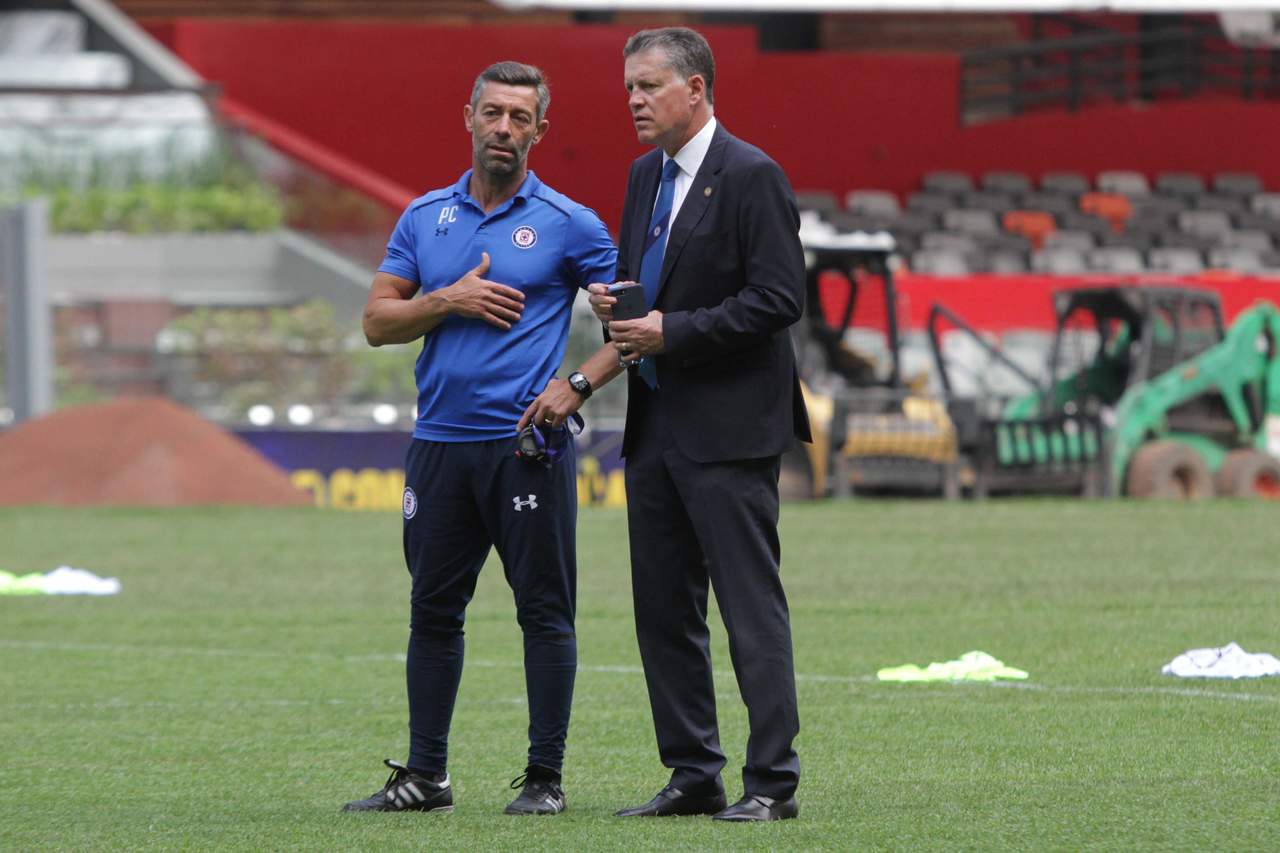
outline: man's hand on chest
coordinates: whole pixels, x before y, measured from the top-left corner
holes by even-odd
[[[490,267],[490,256],[485,252],[480,263],[452,285],[436,290],[432,293],[447,304],[451,313],[470,318],[482,320],[505,331],[520,319],[524,306],[524,295],[521,291],[484,278]]]

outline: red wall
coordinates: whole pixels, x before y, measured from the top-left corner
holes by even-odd
[[[551,132],[531,156],[532,167],[552,186],[593,207],[616,228],[628,163],[642,152],[631,131],[621,80],[621,47],[631,29],[612,25],[443,27],[353,23],[253,23],[186,19],[155,31],[184,59],[238,101],[417,192],[450,183],[470,162],[469,142],[460,117],[476,72],[493,60],[516,57],[544,67],[552,83]],[[1051,113],[963,129],[958,122],[958,59],[943,55],[829,54],[760,54],[750,28],[706,27],[718,60],[717,115],[731,131],[767,150],[785,168],[796,189],[880,187],[904,193],[917,187],[921,173],[935,169],[1044,171],[1070,169],[1092,174],[1105,169],[1217,171],[1246,170],[1260,173],[1269,187],[1280,189],[1280,157],[1271,143],[1280,127],[1280,102],[1250,103],[1223,97],[1132,107],[1123,105],[1093,107],[1076,114]]]
[[[929,312],[939,302],[978,328],[999,333],[1012,329],[1054,329],[1055,319],[1052,294],[1059,289],[1120,284],[1139,286],[1144,282],[1159,285],[1176,284],[1216,291],[1220,297],[1225,322],[1231,323],[1239,313],[1261,299],[1280,305],[1280,279],[1249,276],[1222,272],[1190,277],[1157,279],[1149,277],[1104,275],[1076,276],[1022,275],[1015,276],[982,274],[960,277],[937,277],[905,273],[895,277],[898,323],[902,329],[919,330],[927,328]],[[848,285],[837,276],[828,274],[819,280],[819,296],[822,310],[828,325],[838,325],[848,297]],[[873,285],[862,289],[850,327],[886,328],[881,287]]]

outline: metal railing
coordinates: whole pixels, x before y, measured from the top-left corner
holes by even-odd
[[[1280,96],[1280,51],[1238,48],[1227,41],[1216,27],[1184,21],[1159,30],[1135,35],[1093,32],[1015,46],[964,52],[961,57],[960,90],[960,119],[967,124],[1013,117],[1041,109],[1077,110],[1087,105],[1102,102],[1148,101],[1167,96],[1185,97],[1208,91],[1232,93],[1247,99]]]

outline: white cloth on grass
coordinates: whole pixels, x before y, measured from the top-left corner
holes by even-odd
[[[1247,653],[1234,641],[1221,648],[1194,649],[1181,654],[1162,668],[1162,673],[1182,677],[1219,678],[1249,678],[1280,675],[1280,660],[1268,653]]]

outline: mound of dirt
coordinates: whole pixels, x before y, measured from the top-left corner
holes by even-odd
[[[240,440],[187,409],[163,399],[132,399],[71,408],[23,424],[0,435],[0,505],[50,504],[61,505],[136,505],[167,506],[196,504],[309,505],[312,498],[292,485],[287,474]]]

